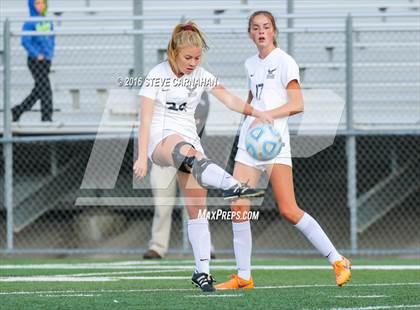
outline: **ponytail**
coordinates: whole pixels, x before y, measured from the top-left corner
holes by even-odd
[[[173,72],[177,73],[178,69],[176,63],[176,58],[182,48],[187,47],[197,47],[208,51],[208,47],[204,33],[195,23],[191,21],[187,21],[186,23],[181,23],[175,26],[170,40],[168,44],[167,52],[168,60]]]

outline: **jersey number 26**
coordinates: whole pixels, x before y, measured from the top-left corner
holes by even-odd
[[[166,102],[166,104],[169,110],[180,111],[186,111],[186,107],[187,103],[186,102],[182,103],[177,106],[177,103],[175,102]]]

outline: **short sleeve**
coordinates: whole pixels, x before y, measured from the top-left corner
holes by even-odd
[[[281,81],[284,87],[286,88],[289,83],[293,80],[297,80],[300,85],[299,69],[298,65],[292,57],[290,57],[286,61],[282,70],[281,77]]]
[[[142,96],[155,100],[157,97],[158,92],[160,87],[155,83],[153,81],[161,77],[160,71],[156,65],[149,73],[143,82],[143,84],[140,90],[138,96]]]
[[[219,81],[217,77],[203,68],[202,69],[201,76],[202,82],[204,86],[204,91],[208,92],[218,85],[219,85]]]

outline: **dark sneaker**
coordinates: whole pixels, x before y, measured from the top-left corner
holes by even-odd
[[[150,249],[150,250],[147,251],[143,256],[144,259],[156,260],[157,259],[162,259],[162,256],[158,253],[155,251]]]
[[[225,200],[235,200],[243,198],[253,198],[260,197],[264,196],[265,191],[263,190],[254,189],[250,187],[246,184],[238,184],[228,189],[223,191],[223,196]]]
[[[193,284],[197,287],[202,288],[200,289],[204,292],[214,292],[215,290],[213,284],[215,281],[213,277],[212,276],[205,273],[199,273],[195,271],[192,276],[192,284]]]

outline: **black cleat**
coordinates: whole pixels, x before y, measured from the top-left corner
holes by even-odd
[[[223,191],[223,194],[224,200],[235,200],[243,198],[255,198],[264,196],[265,192],[264,190],[253,189],[246,184],[238,184],[228,189]]]
[[[212,276],[205,273],[199,273],[195,271],[192,276],[192,284],[200,288],[204,292],[213,292],[216,290],[213,285],[213,282],[216,282]]]

